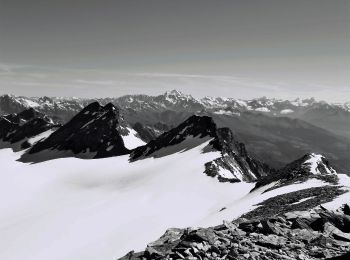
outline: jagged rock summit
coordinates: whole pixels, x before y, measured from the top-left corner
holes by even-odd
[[[253,181],[258,179],[259,177],[267,175],[271,170],[268,166],[256,160],[250,158],[245,148],[244,144],[238,142],[234,139],[232,131],[227,128],[218,128],[212,118],[207,116],[201,116],[193,115],[176,127],[164,133],[155,139],[150,141],[147,145],[141,146],[133,150],[131,154],[131,161],[133,161],[149,157],[161,157],[169,155],[173,153],[180,152],[196,147],[208,141],[208,145],[203,150],[203,152],[220,151],[220,156],[216,159],[205,164],[205,173],[209,176],[216,177],[221,181],[226,182]]]
[[[216,131],[216,126],[211,117],[192,116],[178,126],[164,133],[156,139],[150,141],[147,145],[137,148],[132,152],[131,157],[132,160],[138,159],[143,157],[147,157],[151,156],[156,157],[160,157],[175,152],[175,150],[165,151],[165,153],[159,153],[160,150],[169,147],[182,143],[185,141],[187,141],[185,145],[178,148],[178,152],[184,149],[189,149],[197,146],[201,143],[208,140],[214,136]]]
[[[331,167],[329,161],[323,155],[314,153],[309,153],[304,156],[298,160],[294,161],[293,163],[289,164],[285,167],[284,167],[283,171],[303,172],[311,174],[336,174],[336,170],[335,169]]]
[[[0,117],[0,140],[7,143],[11,144],[20,143],[20,148],[27,148],[31,145],[28,141],[29,138],[36,136],[57,126],[57,125],[53,123],[52,119],[41,113],[32,108],[30,108],[18,113],[6,115]]]
[[[94,102],[86,107],[66,124],[53,133],[45,140],[34,145],[22,159],[30,159],[30,155],[49,150],[52,151],[69,152],[73,154],[77,157],[90,158],[100,158],[121,155],[129,153],[129,151],[125,146],[119,130],[122,130],[121,124],[121,120],[118,109],[114,105],[110,103],[102,107],[98,102]]]
[[[332,167],[327,159],[323,155],[314,153],[309,153],[298,159],[275,172],[260,179],[258,181],[256,184],[255,189],[262,186],[270,184],[274,182],[279,182],[271,188],[273,189],[298,182],[303,182],[309,179],[319,179],[332,184],[336,184],[338,180],[337,171]]]

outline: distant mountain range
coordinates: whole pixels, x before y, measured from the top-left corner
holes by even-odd
[[[80,98],[46,97],[27,97],[8,95],[4,95],[0,96],[0,114],[17,113],[27,108],[34,108],[58,120],[66,121],[88,104],[97,101],[104,105],[108,103],[112,103],[116,106],[124,110],[161,112],[169,110],[180,112],[198,112],[203,110],[217,114],[228,115],[238,115],[243,112],[256,112],[271,116],[279,117],[280,116],[302,119],[321,127],[328,127],[338,121],[350,118],[350,102],[339,104],[328,103],[324,101],[317,101],[313,98],[292,100],[272,99],[264,97],[250,100],[246,100],[231,98],[215,97],[205,97],[198,100],[190,95],[184,94],[176,90],[173,90],[157,96],[139,95],[129,95],[113,98],[98,98],[94,99]],[[335,131],[350,136],[348,130],[346,121],[341,124],[333,127]],[[342,124],[344,126],[339,128]]]
[[[256,158],[269,164],[276,168],[282,167],[291,160],[295,160],[307,153],[314,152],[324,154],[330,159],[339,171],[345,171],[350,170],[350,162],[347,157],[350,152],[350,103],[340,104],[333,104],[313,99],[298,99],[293,101],[263,98],[248,100],[243,100],[231,98],[215,98],[207,97],[198,99],[174,90],[157,96],[139,95],[129,95],[116,98],[90,99],[77,98],[21,97],[9,95],[0,96],[0,114],[6,114],[19,113],[25,109],[32,108],[52,118],[54,122],[63,124],[67,122],[89,104],[96,101],[103,105],[111,103],[119,109],[120,113],[128,125],[137,129],[144,142],[148,142],[179,124],[194,114],[212,117],[219,127],[229,127],[234,133],[238,141],[245,143],[248,151]]]
[[[66,123],[61,126],[54,124],[52,119],[31,107],[19,113],[5,115],[0,117],[0,140],[16,149],[28,149],[21,155],[20,162],[40,162],[57,158],[67,157],[90,158],[102,158],[130,154],[130,161],[136,161],[151,157],[158,158],[197,147],[209,141],[208,145],[203,148],[204,152],[216,151],[220,152],[221,156],[205,164],[205,172],[208,176],[216,177],[223,182],[258,181],[257,186],[261,182],[266,185],[266,177],[271,183],[275,175],[279,181],[284,178],[268,165],[250,156],[246,149],[244,144],[238,141],[230,128],[226,127],[219,128],[212,117],[204,115],[193,115],[177,126],[158,134],[138,123],[135,128],[124,119],[119,109],[111,103],[102,105],[96,101],[89,104]],[[288,173],[305,171],[313,174],[322,173],[336,173],[334,169],[330,167],[328,161],[322,156],[312,153],[305,156],[281,169],[283,176]],[[310,168],[302,165],[314,164]],[[36,136],[43,136],[39,140]]]

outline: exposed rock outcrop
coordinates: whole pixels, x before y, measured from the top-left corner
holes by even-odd
[[[276,182],[276,185],[269,189],[269,190],[277,188],[283,186],[298,182],[303,182],[310,179],[310,178],[319,179],[332,184],[337,184],[338,180],[337,173],[326,158],[322,155],[310,153],[295,161],[287,165],[281,169],[261,178],[258,180],[254,189]]]
[[[272,259],[280,260],[305,259],[345,259],[350,249],[350,218],[343,211],[333,212],[322,207],[318,207],[312,210],[291,212],[274,217],[251,220],[241,218],[232,222],[225,222],[221,225],[210,228],[188,229],[170,229],[158,240],[148,245],[145,251],[137,253],[131,252],[119,259],[123,260],[152,259],[228,259],[236,260],[245,259],[267,260]]]
[[[217,177],[219,181],[229,182],[252,181],[256,180],[260,177],[268,174],[273,170],[265,164],[254,159],[249,156],[243,144],[236,141],[231,130],[227,128],[218,128],[211,117],[205,116],[197,116],[195,115],[190,117],[178,126],[152,140],[146,145],[134,149],[131,154],[131,160],[133,161],[149,157],[161,157],[175,152],[179,152],[184,150],[193,148],[205,142],[209,142],[206,148],[202,152],[219,151],[221,155],[216,159],[205,164],[205,172],[208,176]]]
[[[60,126],[52,122],[50,118],[32,108],[29,108],[17,114],[13,114],[5,115],[0,117],[0,140],[9,144],[22,143],[21,146],[23,148],[28,148],[31,144],[27,140],[32,137],[36,136],[48,130]]]

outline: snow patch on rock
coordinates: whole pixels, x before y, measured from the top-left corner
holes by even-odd
[[[128,134],[124,136],[122,136],[124,143],[125,147],[130,150],[135,148],[146,144],[140,137],[139,139],[137,132],[133,129],[128,127],[127,130],[128,130]]]
[[[309,168],[311,173],[314,174],[322,174],[318,167],[323,164],[324,164],[323,160],[326,158],[324,156],[319,154],[311,153],[309,159],[305,161],[303,165]],[[326,166],[324,167],[323,167],[327,174],[334,174],[337,172],[331,167]]]

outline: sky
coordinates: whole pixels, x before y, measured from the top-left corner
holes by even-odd
[[[306,98],[310,97],[335,102],[350,101],[350,0],[344,0],[185,0],[68,0],[0,0],[0,94],[8,93],[17,95],[44,96],[108,97],[140,93],[156,95],[175,88],[199,98],[206,95],[242,98],[251,98],[263,96],[292,99],[297,97]]]

